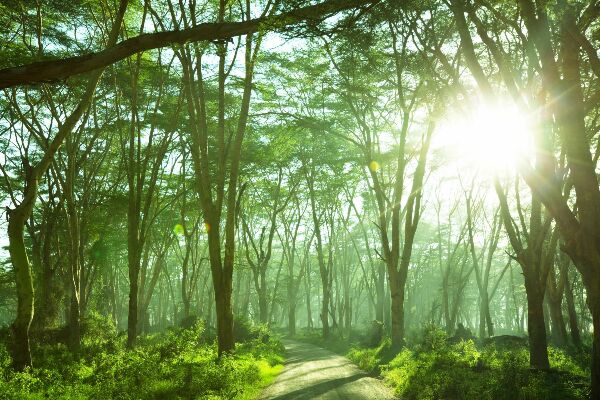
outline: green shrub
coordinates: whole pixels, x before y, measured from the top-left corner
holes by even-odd
[[[216,344],[206,344],[203,339],[204,328],[202,323],[196,323],[188,329],[175,329],[163,334],[157,334],[140,338],[136,349],[126,350],[123,338],[118,338],[113,330],[102,337],[97,330],[106,322],[96,318],[88,326],[86,336],[91,332],[98,332],[97,338],[87,337],[82,342],[82,357],[74,358],[63,344],[38,345],[34,349],[34,369],[16,373],[10,368],[11,359],[4,345],[0,345],[0,399],[135,399],[224,399],[243,398],[249,393],[254,393],[281,369],[277,365],[283,360],[283,349],[282,344],[269,338],[260,337],[237,346],[235,354],[218,358]]]
[[[391,340],[387,338],[382,340],[378,347],[374,348],[364,348],[353,346],[347,354],[347,357],[360,368],[370,373],[379,373],[379,366],[389,357],[389,353],[391,349]]]
[[[421,349],[427,351],[444,350],[447,346],[447,335],[445,331],[437,326],[432,324],[425,326],[423,333],[423,338],[420,344]]]
[[[444,336],[439,330],[430,328],[424,333],[422,343],[413,349],[403,349],[389,364],[382,366],[382,374],[387,381],[403,399],[411,400],[432,399],[496,399],[500,400],[567,399],[583,399],[589,397],[589,374],[564,351],[551,348],[549,352],[553,369],[549,371],[533,371],[529,369],[529,355],[526,349],[502,351],[492,346],[478,349],[472,340],[462,341],[456,344],[449,344],[443,340]]]

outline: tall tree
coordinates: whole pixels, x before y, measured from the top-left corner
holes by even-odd
[[[15,271],[18,300],[17,315],[13,324],[14,340],[13,361],[15,368],[20,370],[32,365],[29,341],[29,330],[34,314],[34,291],[30,265],[24,241],[24,229],[26,221],[30,217],[36,200],[39,182],[51,164],[55,154],[64,141],[71,133],[88,107],[94,94],[96,86],[104,70],[100,69],[90,74],[83,96],[76,107],[60,126],[52,141],[50,141],[42,159],[34,166],[25,165],[25,186],[21,202],[8,212],[8,224],[9,250],[13,267]],[[116,43],[127,6],[127,1],[122,0],[111,29],[107,42],[108,46],[112,46]]]

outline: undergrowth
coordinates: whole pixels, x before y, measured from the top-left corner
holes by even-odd
[[[125,338],[110,329],[90,332],[84,336],[78,358],[72,355],[62,343],[33,346],[34,368],[16,373],[11,367],[11,360],[6,344],[0,344],[0,399],[212,399],[251,399],[257,396],[261,388],[269,384],[282,367],[284,349],[280,343],[260,334],[244,343],[237,343],[234,354],[218,358],[215,342],[207,338],[202,323],[197,323],[192,328],[172,330],[166,333],[140,338],[138,346],[132,350],[125,350]]]
[[[373,373],[380,373],[386,383],[390,385],[403,400],[431,400],[435,399],[456,400],[484,399],[505,400],[552,400],[583,399],[589,398],[590,385],[589,378],[589,352],[549,348],[551,371],[537,371],[529,369],[529,355],[526,347],[505,348],[492,345],[480,347],[470,340],[453,344],[448,342],[445,334],[441,329],[430,327],[425,330],[421,342],[404,348],[394,358],[389,358],[390,341],[385,339],[378,347],[370,348],[355,346],[346,355],[363,370]]]

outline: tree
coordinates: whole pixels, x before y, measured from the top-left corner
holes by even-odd
[[[137,91],[140,79],[142,58],[138,53],[134,62],[129,63],[130,92],[129,109],[130,114],[128,135],[122,138],[122,151],[127,173],[128,202],[127,211],[128,274],[129,279],[128,334],[127,344],[130,348],[134,347],[138,331],[138,322],[140,269],[144,268],[148,258],[143,256],[150,230],[157,214],[163,210],[156,205],[155,196],[161,187],[160,172],[175,131],[179,126],[172,124],[160,125],[157,118],[159,111],[168,111],[169,101],[166,85],[171,66],[169,65],[162,72],[162,60],[159,52],[158,63],[159,75],[153,107],[139,105],[142,95]],[[173,115],[173,121],[177,121],[181,107],[181,94]],[[142,138],[147,132],[148,142],[143,144]]]
[[[248,222],[249,218],[242,215],[243,239],[245,250],[245,257],[251,269],[255,286],[259,299],[259,319],[261,323],[268,324],[268,301],[267,296],[268,292],[266,276],[267,271],[272,254],[273,241],[277,229],[278,215],[284,211],[295,191],[295,186],[292,186],[287,194],[283,193],[282,185],[284,177],[284,172],[283,167],[279,166],[277,172],[276,184],[273,189],[272,197],[267,205],[263,203],[261,208],[266,208],[268,211],[266,225],[261,226],[259,234],[255,229],[251,229]],[[248,197],[248,189],[245,192]],[[262,204],[257,201],[256,204]]]
[[[600,328],[600,299],[600,282],[596,269],[598,265],[597,222],[600,193],[594,168],[596,158],[592,157],[585,121],[585,102],[582,91],[582,67],[580,55],[581,50],[594,62],[599,59],[590,49],[585,33],[590,26],[590,17],[595,13],[593,4],[581,8],[578,14],[573,6],[564,5],[556,16],[560,21],[550,19],[546,5],[536,4],[528,0],[519,1],[519,12],[527,29],[527,36],[517,27],[517,37],[531,43],[532,47],[523,46],[522,54],[531,65],[540,65],[539,72],[540,93],[530,107],[535,106],[541,109],[536,139],[537,156],[535,167],[524,161],[521,165],[521,174],[531,189],[535,205],[532,213],[533,235],[542,234],[547,224],[539,225],[542,202],[556,222],[560,236],[565,240],[564,249],[574,261],[584,280],[591,300],[589,304],[595,324]],[[465,52],[467,65],[485,96],[491,96],[493,89],[477,59],[465,15],[466,11],[485,47],[490,53],[502,77],[502,82],[518,104],[527,107],[519,90],[517,71],[512,65],[501,44],[487,34],[485,25],[475,12],[474,7],[466,7],[463,0],[454,0],[451,5]],[[566,181],[558,179],[556,158],[552,146],[555,134],[561,138],[570,178]],[[600,394],[600,335],[595,334],[592,367],[592,397]],[[550,22],[560,23],[561,35],[553,46]],[[542,310],[538,305],[544,290],[534,296],[536,304],[531,304],[534,319]],[[570,208],[568,199],[571,188],[575,189],[577,213]],[[540,345],[537,351],[540,367],[549,367],[544,356],[545,352]],[[530,335],[545,337],[545,329],[538,325]],[[529,286],[545,286],[545,274],[541,273],[544,281]],[[562,58],[557,59],[558,47],[562,49]],[[593,68],[589,68],[597,78],[600,74]],[[532,282],[534,274],[529,274],[527,281]],[[509,219],[504,211],[505,227]],[[516,25],[510,24],[507,29],[514,30]]]
[[[368,170],[371,187],[375,195],[378,213],[377,225],[380,232],[382,250],[380,256],[386,264],[391,295],[391,334],[394,347],[399,348],[404,343],[404,292],[414,239],[421,214],[421,192],[425,177],[427,156],[435,124],[433,113],[416,147],[415,154],[416,164],[413,171],[411,188],[407,195],[405,191],[405,182],[409,173],[407,169],[412,155],[407,150],[411,128],[411,120],[416,109],[421,106],[420,99],[425,90],[425,77],[420,76],[417,71],[401,62],[408,57],[407,44],[412,35],[412,28],[401,28],[390,21],[387,25],[387,32],[391,38],[392,56],[383,62],[389,63],[394,72],[395,103],[401,111],[401,128],[395,132],[397,147],[384,156],[390,160],[389,168],[381,168],[379,159],[384,157],[381,144],[382,136],[389,127],[389,117],[385,108],[377,115],[375,110],[380,108],[378,102],[371,100],[383,94],[374,92],[365,96],[361,92],[370,92],[356,76],[354,70],[359,56],[353,53],[343,55],[345,65],[336,60],[332,50],[328,50],[329,57],[340,78],[344,90],[343,99],[358,128],[358,133],[348,139],[357,146],[361,153],[364,165]],[[361,60],[369,67],[370,60]],[[381,120],[387,122],[388,126],[382,125]],[[404,233],[400,230],[404,221]]]
[[[477,254],[474,237],[474,219],[475,221],[473,206],[473,184],[469,192],[466,196],[467,214],[467,221],[469,246],[475,272],[477,285],[480,297],[479,338],[486,338],[486,327],[488,337],[494,337],[494,326],[491,315],[490,308],[490,303],[509,265],[507,262],[490,293],[489,287],[490,285],[490,274],[492,270],[493,255],[497,248],[500,237],[501,224],[500,223],[500,211],[498,208],[494,214],[491,229],[488,238],[484,244],[480,255]],[[485,263],[481,262],[484,258],[485,251]]]
[[[16,369],[20,370],[32,365],[29,343],[29,329],[34,315],[34,292],[30,265],[24,242],[24,226],[32,211],[35,203],[39,182],[41,178],[49,167],[56,152],[63,142],[69,135],[89,105],[103,70],[98,70],[91,74],[82,97],[76,108],[64,121],[45,151],[43,158],[34,166],[25,165],[25,186],[22,201],[14,208],[8,212],[9,223],[8,224],[9,250],[13,267],[15,271],[18,301],[17,315],[13,327],[15,342],[13,363]],[[128,2],[122,0],[108,39],[109,47],[117,41],[118,35]]]
[[[284,212],[282,220],[283,228],[283,235],[278,231],[279,240],[282,244],[287,270],[287,292],[288,314],[288,332],[291,337],[295,336],[296,332],[296,313],[300,287],[302,280],[307,272],[304,266],[307,262],[308,255],[306,251],[299,258],[297,249],[299,232],[307,207],[302,208],[297,192],[291,199],[294,207],[286,213]],[[306,247],[310,249],[314,235],[305,233],[304,240]],[[295,272],[297,264],[300,264],[300,272]]]

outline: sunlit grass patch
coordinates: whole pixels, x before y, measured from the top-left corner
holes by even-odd
[[[201,323],[189,329],[180,329],[141,338],[134,350],[126,350],[124,341],[109,335],[104,338],[92,332],[96,339],[84,337],[80,359],[75,359],[63,344],[47,344],[34,347],[35,359],[40,361],[35,369],[16,372],[11,369],[11,357],[5,345],[0,342],[0,399],[132,399],[253,399],[258,396],[262,388],[270,384],[283,367],[283,348],[279,342],[266,336],[239,344],[234,354],[218,358],[216,345],[203,339],[204,330]]]
[[[284,368],[283,364],[270,364],[266,359],[256,360],[255,365],[258,369],[258,380],[252,385],[248,387],[246,391],[235,397],[238,400],[252,400],[258,398],[263,389],[270,385],[281,372]]]
[[[500,351],[494,348],[477,349],[471,340],[435,349],[404,349],[387,365],[382,366],[382,374],[386,382],[392,386],[398,395],[407,400],[448,399],[487,399],[492,400],[541,399],[556,400],[589,398],[589,380],[584,370],[571,357],[561,350],[550,349],[552,371],[536,371],[529,369],[528,349],[516,349],[505,351]]]
[[[267,386],[273,382],[276,377],[280,374],[284,367],[283,364],[279,364],[273,365],[269,364],[266,360],[259,360],[256,364],[259,370],[260,380],[262,385]]]

